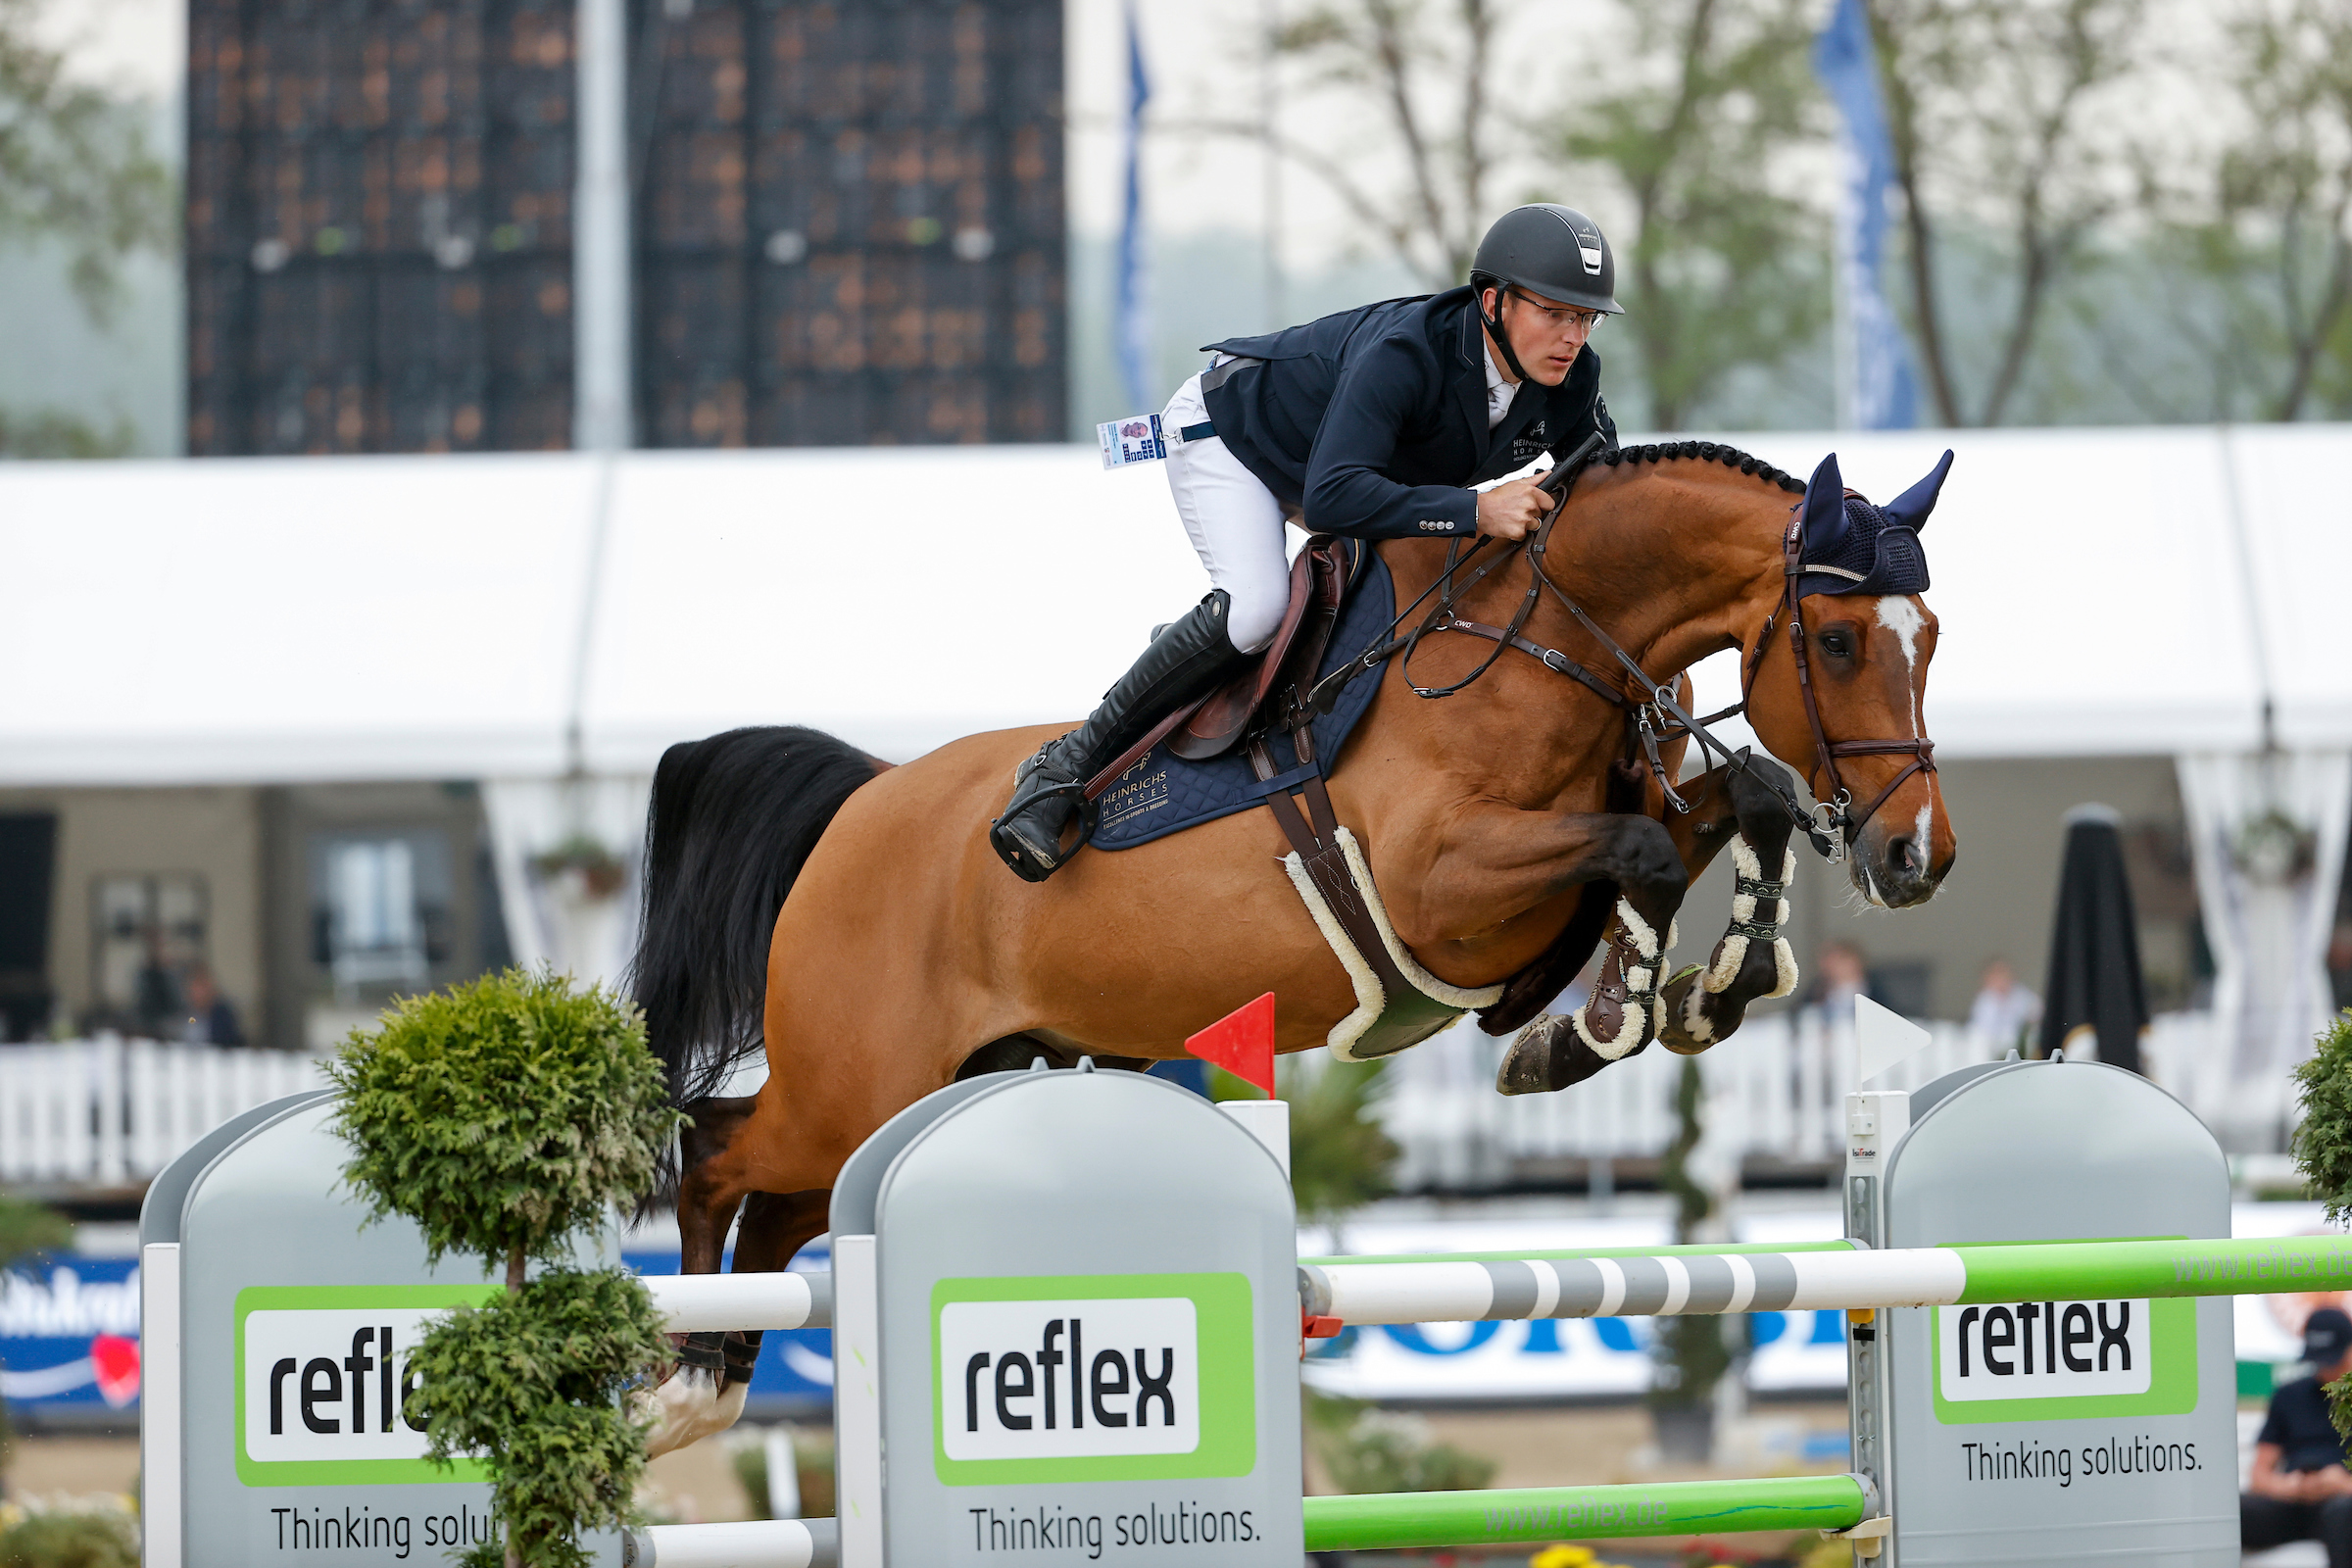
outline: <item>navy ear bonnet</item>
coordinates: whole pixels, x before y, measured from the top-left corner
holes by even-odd
[[[1930,475],[1882,508],[1843,488],[1835,453],[1825,458],[1809,481],[1802,507],[1798,595],[1850,594],[1907,595],[1927,591],[1931,581],[1918,534],[1934,508],[1954,457],[1948,449]]]

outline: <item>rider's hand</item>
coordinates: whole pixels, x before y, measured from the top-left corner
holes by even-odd
[[[1523,539],[1540,525],[1552,508],[1553,499],[1531,480],[1514,480],[1479,494],[1477,503],[1476,529],[1480,534],[1511,541]]]

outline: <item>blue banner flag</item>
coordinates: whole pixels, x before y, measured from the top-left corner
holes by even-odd
[[[1887,218],[1886,190],[1895,178],[1893,152],[1878,79],[1876,58],[1865,0],[1838,0],[1829,24],[1817,37],[1813,56],[1816,74],[1839,111],[1846,176],[1838,213],[1836,289],[1838,308],[1837,355],[1840,421],[1864,429],[1910,428],[1915,422],[1916,394],[1909,348],[1881,284]]]
[[[1116,255],[1114,344],[1129,408],[1140,409],[1156,407],[1152,372],[1152,338],[1147,280],[1148,261],[1140,168],[1144,111],[1152,94],[1132,2],[1124,10],[1129,52],[1129,98],[1124,146],[1125,157],[1123,221]]]

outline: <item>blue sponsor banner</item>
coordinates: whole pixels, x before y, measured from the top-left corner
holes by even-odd
[[[135,1257],[89,1257],[65,1252],[0,1272],[0,1394],[14,1414],[34,1420],[51,1411],[84,1417],[136,1408],[140,1373],[138,1269]]]
[[[1332,1394],[1378,1400],[1477,1400],[1623,1399],[1645,1395],[1653,1377],[1654,1319],[1610,1317],[1602,1318],[1379,1326],[1348,1329],[1335,1339],[1310,1345],[1307,1375],[1314,1387]],[[1745,1314],[1749,1352],[1743,1367],[1748,1388],[1757,1393],[1831,1394],[1843,1390],[1846,1377],[1844,1326],[1841,1312],[1805,1310]]]

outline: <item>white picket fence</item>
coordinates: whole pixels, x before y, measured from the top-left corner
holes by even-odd
[[[251,1106],[324,1084],[317,1057],[298,1053],[127,1040],[109,1034],[82,1041],[0,1046],[0,1183],[57,1186],[120,1187],[144,1182],[214,1127]]]
[[[1825,1167],[1840,1159],[1842,1096],[1854,1086],[1855,1058],[1851,1018],[1830,1021],[1816,1008],[1754,1017],[1725,1043],[1693,1059],[1653,1047],[1559,1094],[1504,1098],[1494,1093],[1494,1071],[1507,1041],[1485,1036],[1470,1019],[1398,1058],[1380,1116],[1403,1152],[1397,1183],[1402,1190],[1475,1190],[1504,1183],[1530,1163],[1656,1156],[1675,1136],[1674,1091],[1685,1060],[1698,1061],[1706,1082],[1708,1139],[1721,1157]],[[1926,1020],[1931,1045],[1874,1081],[1873,1088],[1914,1090],[1956,1067],[2002,1058],[2016,1042],[1975,1035],[1958,1023]],[[2201,1014],[2160,1017],[2145,1046],[2149,1075],[2198,1110],[2205,1079],[2185,1068],[2210,1054],[2211,1025]]]
[[[0,1184],[117,1187],[145,1181],[209,1130],[246,1108],[324,1083],[316,1057],[297,1053],[171,1044],[104,1035],[80,1042],[0,1046]],[[1493,1092],[1494,1074],[1503,1045],[1466,1022],[1397,1058],[1382,1120],[1404,1152],[1398,1182],[1404,1190],[1481,1190],[1507,1181],[1529,1163],[1655,1156],[1674,1135],[1672,1094],[1684,1058],[1654,1047],[1561,1094],[1505,1099]],[[1838,1158],[1841,1099],[1854,1073],[1851,1026],[1808,1010],[1758,1017],[1698,1060],[1707,1078],[1709,1140],[1722,1157],[1821,1166]],[[2205,1014],[2160,1016],[2144,1044],[2149,1075],[2211,1122],[2231,1094],[2242,1103],[2252,1086],[2230,1083]],[[1914,1089],[1956,1067],[2004,1055],[2010,1041],[1975,1038],[1959,1024],[1930,1022],[1931,1046],[1876,1082],[1878,1087]],[[2290,1097],[2281,1078],[2276,1143],[2281,1148]]]

